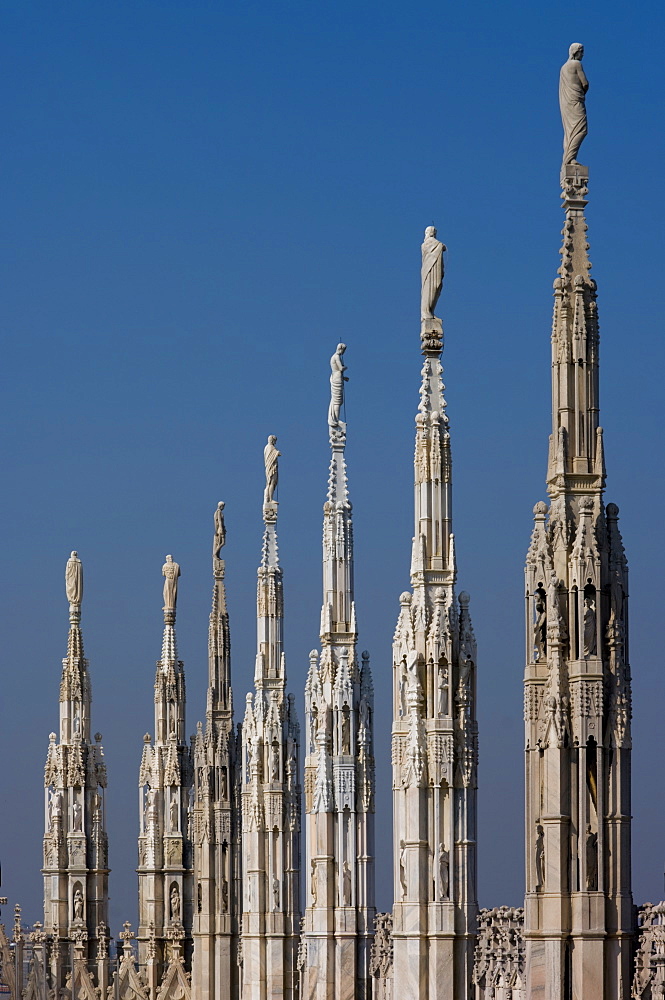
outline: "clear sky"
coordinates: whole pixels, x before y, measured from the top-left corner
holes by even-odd
[[[412,529],[412,446],[419,382],[419,266],[423,228],[434,221],[449,248],[441,312],[446,330],[445,375],[452,438],[459,587],[469,591],[479,647],[480,790],[479,894],[481,905],[520,904],[523,891],[523,566],[535,502],[543,497],[549,426],[551,293],[560,244],[558,71],[572,40],[585,43],[590,131],[580,158],[590,166],[589,238],[601,309],[602,409],[608,471],[607,499],[619,503],[631,574],[631,654],[634,683],[634,886],[636,902],[662,898],[665,830],[662,623],[663,521],[663,94],[664,8],[654,1],[452,3],[111,0],[7,0],[0,11],[2,119],[2,488],[0,853],[4,893],[33,921],[42,917],[43,767],[49,732],[57,728],[59,681],[68,625],[62,572],[71,548],[78,549],[85,567],[84,637],[93,683],[93,729],[103,732],[108,772],[112,931],[136,917],[137,780],[143,733],[153,731],[153,670],[161,645],[162,564],[167,551],[182,564],[177,635],[187,674],[189,732],[205,712],[212,514],[219,498],[227,502],[227,565],[237,714],[252,683],[265,438],[275,432],[281,452],[279,539],[285,573],[287,670],[301,712],[308,651],[319,641],[321,505],[327,479],[328,360],[340,338],[348,344],[348,464],[356,534],[356,596],[362,648],[371,651],[376,693],[378,905],[389,907],[391,641],[401,592],[407,587]]]

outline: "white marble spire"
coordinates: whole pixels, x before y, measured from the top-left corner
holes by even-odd
[[[254,694],[248,694],[242,732],[242,799],[243,821],[242,854],[243,894],[242,937],[242,1000],[294,1000],[296,993],[296,967],[300,930],[299,874],[300,870],[300,790],[298,773],[299,729],[293,696],[287,696],[283,632],[283,572],[278,559],[277,531],[278,503],[273,499],[277,480],[277,459],[276,438],[271,435],[265,448],[266,476],[263,511],[264,530],[261,560],[257,574],[257,645]]]
[[[192,937],[192,873],[191,869],[190,792],[193,779],[185,726],[185,684],[184,665],[178,657],[175,625],[179,565],[168,555],[162,571],[165,578],[161,658],[156,665],[154,696],[154,743],[148,734],[144,738],[139,777],[139,922],[137,935],[140,964],[145,973],[149,990],[155,988],[165,971],[168,960],[168,943],[175,933],[182,936],[187,959],[191,959]]]
[[[548,505],[541,500],[534,508],[535,523],[526,562],[526,664],[525,673],[526,803],[525,827],[526,877],[525,922],[527,994],[554,1000],[566,992],[590,1000],[612,997],[628,1000],[631,986],[630,956],[633,921],[630,855],[630,673],[627,644],[627,565],[617,521],[618,507],[603,502],[605,478],[599,398],[599,338],[595,280],[591,279],[585,215],[589,168],[573,161],[562,166],[561,178],[564,219],[561,265],[554,283],[554,311],[552,331],[552,425],[547,472]],[[586,114],[564,122],[569,147],[586,133]],[[566,72],[576,72],[573,58]]]
[[[81,561],[74,550],[67,563],[65,578],[69,612],[69,630],[60,686],[60,734],[51,733],[45,771],[44,900],[44,932],[54,939],[50,952],[50,975],[53,988],[64,988],[66,972],[75,960],[95,977],[98,986],[105,989],[108,983],[108,843],[105,825],[104,799],[106,784],[106,771],[100,733],[91,738],[91,708],[92,696],[88,662],[85,658],[80,624],[83,589],[83,573]]]
[[[346,377],[343,359],[346,345],[340,344],[331,359],[331,397],[328,420],[331,455],[327,496],[323,510],[323,597],[320,628],[321,652],[312,651],[306,691],[307,751],[305,766],[307,859],[305,868],[307,881],[304,950],[304,988],[306,996],[323,1000],[349,996],[364,997],[369,993],[369,952],[374,919],[374,782],[372,685],[368,654],[364,654],[361,673],[356,652],[357,626],[354,600],[352,507],[349,498],[345,457],[346,425],[341,418]]]
[[[394,995],[402,1000],[467,1000],[471,984],[477,913],[476,872],[477,724],[475,720],[476,648],[469,612],[469,594],[455,594],[456,569],[452,517],[452,471],[449,429],[440,358],[443,341],[443,323],[432,313],[441,292],[444,246],[436,238],[436,229],[428,227],[422,249],[421,341],[424,358],[416,427],[414,466],[414,531],[411,566],[411,591],[402,594],[393,650],[394,705],[392,746],[394,815],[394,907],[393,911]]]

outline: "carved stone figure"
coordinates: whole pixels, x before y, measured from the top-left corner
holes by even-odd
[[[422,257],[421,279],[422,283],[421,296],[421,321],[425,321],[433,318],[435,308],[441,293],[444,271],[443,254],[446,249],[445,245],[436,238],[437,229],[433,226],[428,226],[425,231],[425,237],[421,247]]]
[[[598,837],[597,833],[592,832],[591,826],[587,825],[586,840],[585,846],[586,850],[586,887],[588,891],[597,891],[598,887],[598,853],[597,849],[598,843]]]
[[[147,791],[146,799],[145,814],[144,816],[146,828],[157,821],[158,816],[157,811],[157,790],[149,787]]]
[[[343,886],[343,906],[351,906],[352,890],[351,868],[348,860],[345,860],[343,864],[343,872],[342,876]]]
[[[439,662],[437,672],[437,713],[439,717],[445,716],[447,712],[447,691],[448,673],[446,663]]]
[[[77,886],[74,893],[73,903],[74,905],[74,919],[78,921],[83,920],[84,906],[84,898],[80,886]]]
[[[351,754],[350,739],[350,713],[347,705],[342,711],[342,745],[341,750],[342,754],[347,755]]]
[[[533,627],[534,633],[534,654],[536,662],[541,662],[545,659],[546,651],[547,617],[545,604],[542,600],[538,600],[535,606],[536,616],[536,620]]]
[[[400,678],[399,682],[400,690],[400,715],[403,717],[407,715],[407,698],[408,672],[406,660],[406,657],[403,657],[401,663]]]
[[[402,898],[406,897],[408,889],[406,877],[406,848],[404,840],[400,840],[399,869],[400,886],[401,888]]]
[[[266,483],[264,495],[264,505],[273,502],[274,493],[278,483],[278,459],[281,454],[275,446],[277,438],[273,435],[269,435],[267,444],[264,449],[264,456]]]
[[[49,824],[52,829],[55,820],[61,818],[62,814],[62,792],[57,789],[49,793]]]
[[[228,912],[228,897],[229,893],[228,886],[228,881],[225,877],[222,882],[222,891],[221,895],[222,911],[224,913]],[[199,882],[199,890],[201,888]],[[200,913],[200,906],[199,911]]]
[[[224,501],[219,501],[216,509],[214,513],[214,525],[213,556],[214,559],[220,559],[221,550],[225,544],[226,534],[223,511],[225,506]]]
[[[449,853],[445,849],[443,843],[439,843],[438,850],[439,884],[439,897],[441,901],[449,898]]]
[[[74,801],[72,809],[72,827],[75,832],[82,832],[82,808],[79,801]]]
[[[585,598],[584,602],[583,625],[583,648],[584,656],[592,656],[596,654],[597,643],[596,634],[596,614],[594,601],[590,598]]]
[[[177,885],[174,884],[171,890],[170,897],[170,904],[171,920],[174,924],[180,922],[180,893]]]
[[[312,860],[311,863],[310,889],[312,898],[312,905],[317,906],[317,898],[318,882],[316,861]]]
[[[347,369],[342,360],[346,348],[345,344],[340,343],[337,346],[335,353],[330,359],[331,373],[330,379],[331,393],[331,397],[328,416],[328,421],[329,427],[337,427],[340,422],[340,414],[344,399],[344,383],[349,379],[343,375]]]
[[[589,85],[581,64],[584,52],[583,46],[579,43],[573,43],[569,49],[569,58],[561,68],[559,86],[559,101],[564,132],[563,147],[563,166],[577,163],[577,155],[582,142],[587,134],[587,117],[585,103],[585,98]]]
[[[535,851],[536,883],[536,888],[544,888],[545,859],[544,828],[538,823],[536,827],[537,834],[536,838]]]
[[[165,563],[162,569],[162,574],[165,578],[163,590],[164,609],[175,610],[177,599],[178,579],[181,574],[179,564],[174,562],[171,555],[167,555]]]
[[[178,828],[178,807],[177,794],[173,791],[170,806],[170,826],[171,832],[177,832]]]
[[[273,910],[276,911],[279,909],[280,901],[280,885],[279,880],[277,876],[273,876],[272,884],[273,900]]]
[[[275,782],[279,781],[280,773],[280,757],[278,744],[275,742],[272,747],[271,756],[271,781]]]
[[[81,604],[83,593],[83,582],[82,563],[78,556],[76,551],[72,551],[69,560],[67,561],[65,574],[66,592],[67,599],[70,604]]]

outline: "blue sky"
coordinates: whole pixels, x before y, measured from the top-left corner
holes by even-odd
[[[371,651],[377,702],[379,906],[388,907],[390,648],[400,593],[408,584],[412,513],[412,443],[419,378],[419,248],[424,227],[434,221],[449,249],[441,312],[446,330],[445,377],[452,436],[459,587],[469,591],[479,650],[480,789],[479,893],[481,905],[520,904],[523,888],[522,774],[523,566],[534,503],[543,497],[549,427],[551,290],[560,246],[558,69],[572,40],[585,43],[590,131],[580,158],[590,166],[589,238],[600,303],[602,406],[608,473],[607,499],[618,502],[631,571],[631,655],[634,683],[634,890],[637,903],[662,897],[664,863],[662,596],[662,463],[663,59],[665,15],[660,4],[592,2],[565,10],[555,3],[232,3],[69,0],[67,5],[23,0],[0,9],[3,118],[1,292],[2,521],[5,526],[0,618],[3,652],[1,711],[2,890],[32,921],[41,918],[42,773],[49,732],[57,727],[58,686],[68,624],[62,572],[70,549],[79,549],[85,568],[84,636],[93,682],[93,729],[103,731],[107,762],[113,932],[136,913],[137,780],[143,733],[152,732],[154,663],[160,653],[162,561],[168,551],[182,564],[177,634],[187,673],[189,732],[204,713],[212,514],[219,498],[227,501],[227,562],[236,707],[253,683],[255,577],[261,542],[262,447],[271,432],[281,449],[279,538],[286,588],[287,670],[301,710],[308,651],[317,643],[320,599],[320,529],[327,474],[328,358],[341,338],[348,344],[348,464],[356,528],[356,595],[362,647]]]

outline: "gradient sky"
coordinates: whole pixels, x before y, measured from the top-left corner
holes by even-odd
[[[527,3],[231,2],[121,0],[7,1],[0,10],[3,133],[2,184],[2,515],[1,855],[4,893],[31,922],[42,917],[43,768],[49,732],[58,728],[58,689],[68,624],[62,572],[71,548],[79,550],[85,569],[83,627],[93,686],[92,726],[103,733],[107,760],[112,932],[136,916],[137,781],[143,733],[153,731],[153,668],[161,648],[162,564],[166,551],[181,563],[177,636],[187,675],[189,732],[205,712],[212,514],[219,498],[227,502],[227,564],[236,714],[252,684],[265,438],[275,432],[281,452],[279,540],[285,575],[287,671],[301,713],[308,651],[318,643],[322,507],[327,479],[328,360],[340,338],[348,344],[348,464],[356,534],[356,597],[362,648],[371,652],[376,693],[378,906],[390,907],[390,646],[401,592],[407,587],[412,529],[412,446],[419,382],[419,267],[423,228],[434,221],[449,249],[440,311],[446,328],[445,375],[452,438],[459,587],[468,590],[479,647],[479,896],[481,905],[520,904],[523,891],[523,566],[535,502],[543,497],[549,427],[551,294],[560,243],[558,71],[572,40],[585,43],[590,131],[580,158],[590,166],[589,236],[601,317],[601,402],[608,472],[607,499],[618,503],[631,572],[631,655],[634,683],[634,887],[636,903],[663,897],[665,798],[663,794],[665,680],[661,641],[663,542],[662,374],[665,364],[662,330],[664,7],[652,2]]]

